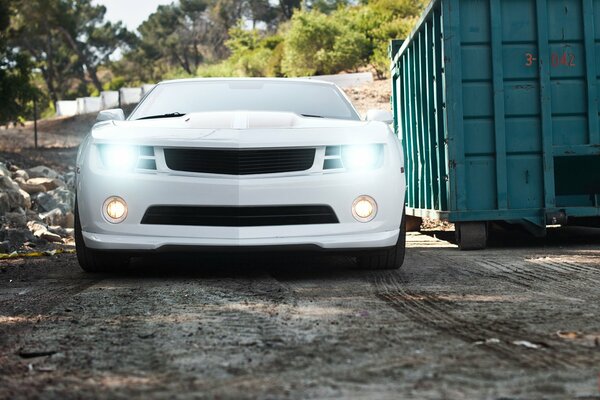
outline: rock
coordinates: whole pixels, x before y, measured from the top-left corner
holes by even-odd
[[[0,176],[0,190],[7,191],[18,191],[18,184],[17,184],[8,176]]]
[[[70,211],[65,212],[62,208],[58,207],[48,212],[39,215],[40,219],[46,224],[50,226],[54,226],[64,228],[74,228],[74,214]],[[62,236],[66,236],[63,234],[58,232],[54,232]],[[53,230],[49,228],[51,231]]]
[[[59,177],[59,174],[54,170],[48,167],[44,166],[38,166],[27,170],[27,174],[28,173],[30,178],[46,178],[55,179]]]
[[[27,219],[28,221],[32,221],[41,222],[41,218],[40,218],[38,213],[32,210],[26,210]]]
[[[19,169],[19,170],[16,171],[12,173],[12,177],[14,181],[15,180],[18,178],[22,179],[25,181],[26,181],[30,178],[27,172],[24,170]]]
[[[9,241],[16,249],[26,242],[35,242],[36,238],[29,229],[19,228],[17,229],[7,229],[5,232],[5,240]]]
[[[14,182],[10,177],[6,176],[0,176],[0,193],[5,194],[8,200],[9,205],[8,210],[3,211],[5,212],[10,211],[19,207],[26,206],[26,200],[21,193],[19,185]],[[6,200],[2,200],[4,210],[6,207]]]
[[[72,212],[68,212],[65,216],[65,224],[62,226],[68,229],[74,229],[75,225],[74,213]]]
[[[64,175],[64,181],[66,184],[68,188],[74,191],[76,187],[76,173],[74,172],[69,172]]]
[[[60,187],[66,187],[66,185],[63,181],[58,179],[42,178],[32,178],[26,181],[27,185],[39,186],[43,186],[45,189],[45,191],[50,191],[56,189]]]
[[[5,219],[8,224],[14,227],[26,227],[27,223],[27,216],[25,210],[20,208],[13,212],[8,212],[3,215]]]
[[[22,206],[27,210],[31,209],[32,205],[31,196],[25,191],[21,189],[19,190],[22,197],[23,202]]]
[[[58,243],[62,243],[63,241],[63,239],[58,235],[48,231],[47,231],[43,233],[40,238],[45,240],[49,242]]]
[[[29,194],[32,195],[39,193],[42,193],[47,191],[45,187],[42,185],[35,185],[27,183],[22,183],[18,181],[20,188]]]
[[[11,177],[11,174],[9,170],[5,164],[1,162],[0,163],[0,176]]]
[[[33,221],[29,221],[27,225],[30,231],[35,237],[52,242],[62,242],[62,238],[58,235],[49,231],[47,226],[41,223]]]
[[[60,208],[63,212],[65,214],[73,210],[75,199],[75,194],[66,188],[60,188],[44,193],[39,193],[36,198],[36,202],[39,207],[39,211],[46,212],[52,211],[56,208]]]
[[[0,215],[2,215],[10,211],[11,209],[11,202],[10,198],[8,194],[4,192],[0,192]]]
[[[35,201],[38,205],[39,211],[43,211],[47,212],[52,210],[58,207],[58,202],[52,195],[45,193],[40,193],[35,196]]]
[[[39,237],[42,233],[43,231],[47,231],[47,226],[44,224],[40,222],[32,221],[27,222],[27,226],[30,231],[34,236]]]
[[[54,234],[58,235],[62,238],[71,237],[72,235],[72,229],[65,228],[60,226],[48,226],[48,231]]]
[[[72,228],[74,225],[74,218],[71,212],[65,212],[60,208],[56,208],[44,214],[39,214],[42,221],[49,225],[54,226],[59,226],[65,228]]]
[[[11,242],[7,241],[2,241],[4,242],[0,242],[0,253],[4,254],[8,254],[11,253],[16,250],[11,244]]]

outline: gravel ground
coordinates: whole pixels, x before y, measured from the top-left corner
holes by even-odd
[[[272,254],[261,257],[170,257],[136,260],[133,267],[119,274],[94,276],[81,273],[73,255],[5,262],[0,278],[0,398],[338,398],[495,399],[564,398],[599,399],[600,349],[600,266],[600,232],[570,228],[551,231],[548,240],[531,243],[514,233],[497,232],[491,249],[481,252],[459,252],[453,244],[445,240],[452,232],[409,233],[407,259],[401,271],[373,272],[358,270],[353,259],[340,257],[304,257]]]

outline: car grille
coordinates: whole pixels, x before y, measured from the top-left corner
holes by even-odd
[[[302,171],[310,169],[314,163],[316,149],[312,148],[302,149],[265,149],[249,150],[215,149],[164,149],[165,160],[169,169],[179,171],[214,174],[235,175],[267,174]]]
[[[259,206],[237,207],[209,206],[152,206],[146,212],[142,220],[142,224],[155,225],[213,226],[233,227],[271,226],[294,225],[323,224],[339,223],[338,219],[331,207],[322,205],[304,205],[300,206]]]

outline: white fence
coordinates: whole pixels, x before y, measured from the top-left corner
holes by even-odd
[[[142,97],[144,96],[152,90],[156,85],[152,84],[146,84],[142,86]]]
[[[100,97],[101,109],[106,110],[104,109],[109,109],[118,108],[119,106],[119,92],[117,91],[103,91],[105,92],[101,92]]]
[[[121,106],[132,104],[139,103],[142,97],[142,88],[121,88],[119,92],[120,94],[120,98]]]
[[[76,99],[71,101],[57,101],[56,104],[56,115],[59,116],[70,116],[77,115],[77,103]]]
[[[56,102],[56,116],[70,116],[89,113],[95,113],[101,110],[121,107],[127,105],[139,103],[141,99],[156,86],[152,84],[146,84],[138,88],[122,88],[118,91],[102,91],[99,97],[91,97],[79,98],[73,101],[60,101]],[[334,83],[342,88],[349,88],[359,86],[373,82],[373,77],[371,73],[367,72],[364,73],[329,75],[307,77],[307,79],[321,80]]]
[[[90,113],[99,112],[101,108],[101,104],[100,97],[85,97],[83,98],[79,98],[75,101],[77,101],[77,114],[86,114]]]

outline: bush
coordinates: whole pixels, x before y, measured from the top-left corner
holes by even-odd
[[[199,67],[196,73],[198,77],[204,77],[208,78],[213,77],[232,77],[237,76],[234,71],[229,64],[228,61],[225,61],[220,63],[214,64],[204,64]]]
[[[364,33],[354,29],[354,25],[350,13],[340,10],[328,15],[313,10],[309,12],[303,11],[297,11],[292,18],[290,27],[285,36],[285,46],[282,63],[282,72],[287,76],[306,76],[318,74],[331,74],[346,70],[354,69],[360,66],[368,53],[368,40]]]

